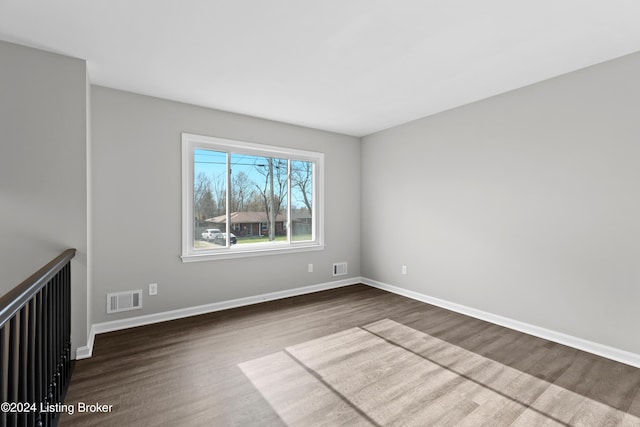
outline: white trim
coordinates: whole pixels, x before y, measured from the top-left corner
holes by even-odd
[[[88,337],[88,341],[86,346],[76,348],[76,360],[80,360],[90,358],[92,355],[93,347],[95,339],[95,331],[92,325]]]
[[[361,278],[362,283],[383,290],[469,316],[554,342],[584,351],[632,366],[640,368],[640,354],[630,352],[559,332],[476,309],[419,293],[381,282],[366,278]]]
[[[264,255],[271,255],[324,249],[324,153],[213,137],[182,132],[181,136],[182,168],[182,250],[180,258],[183,262],[208,261]],[[294,160],[311,162],[313,166],[312,197],[312,241],[304,242],[291,242],[291,199],[287,196],[287,227],[288,241],[283,244],[258,245],[246,244],[216,248],[194,248],[194,214],[193,210],[194,166],[194,149],[215,150],[226,153],[227,173],[231,171],[231,153],[286,158],[288,166],[287,182],[289,195],[291,192],[290,162]],[[230,196],[231,176],[226,178],[226,198]],[[229,200],[225,203],[227,220],[231,214]],[[230,234],[231,222],[226,221],[226,232]]]
[[[355,277],[346,279],[269,293],[197,306],[158,313],[93,324],[90,330],[87,346],[79,347],[76,352],[76,360],[86,359],[92,356],[95,335],[103,333],[163,322],[187,317],[260,303],[332,289],[361,283],[361,277]]]
[[[249,251],[243,251],[237,252],[231,251],[224,253],[215,253],[217,254],[206,253],[190,255],[184,255],[179,258],[185,263],[226,259],[241,258],[259,256],[274,255],[290,253],[317,251],[324,250],[325,246],[316,244],[308,245],[297,243],[293,243],[289,245],[276,245],[268,247],[253,245],[251,245],[257,249]],[[243,244],[243,246],[248,246],[251,244]]]
[[[90,77],[87,69],[86,74],[86,103],[85,107],[86,121],[86,154],[86,237],[86,299],[83,304],[86,304],[86,313],[84,321],[85,335],[89,335],[93,313],[92,303],[93,299],[93,220],[93,156],[91,108],[91,84]],[[76,354],[82,354],[87,347],[76,348]]]
[[[182,241],[182,254],[183,256],[189,253],[193,237],[189,238],[190,232],[193,233],[191,226],[189,224],[193,217],[192,215],[193,207],[190,206],[193,189],[193,152],[190,148],[187,140],[183,134],[181,141],[181,153],[182,165],[181,169],[182,177],[181,181],[182,189],[181,207],[182,211],[181,221],[182,231],[181,237]]]
[[[250,142],[210,136],[181,132],[182,140],[189,140],[196,146],[201,148],[215,146],[223,147],[224,149],[231,148],[235,152],[240,154],[259,155],[267,157],[271,157],[275,155],[284,156],[284,157],[293,155],[297,159],[311,161],[316,160],[319,153],[300,149]]]
[[[584,351],[632,366],[640,368],[640,355],[630,352],[544,328],[444,300],[363,277],[355,277],[331,282],[225,301],[165,312],[94,324],[90,329],[87,345],[76,349],[76,360],[91,358],[96,334],[98,334],[188,317],[290,297],[362,283],[366,285],[466,315],[495,324]]]

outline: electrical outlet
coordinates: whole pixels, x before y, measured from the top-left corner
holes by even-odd
[[[149,287],[148,291],[149,295],[157,295],[158,291],[157,286],[158,288],[158,284],[156,283],[151,283],[150,285],[149,283]]]
[[[405,265],[403,265],[401,269],[401,274],[403,275],[407,275],[407,266]]]
[[[311,273],[313,272],[313,264],[309,263],[308,266],[308,272]]]

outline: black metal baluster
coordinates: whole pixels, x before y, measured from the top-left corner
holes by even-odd
[[[8,357],[9,361],[8,368],[8,402],[18,402],[18,395],[19,365],[18,361],[19,341],[19,337],[18,330],[20,321],[18,316],[14,316],[9,323]],[[7,427],[17,427],[17,412],[9,412],[7,418]]]
[[[36,360],[36,367],[35,374],[36,388],[35,392],[36,396],[37,411],[36,418],[36,426],[40,427],[44,426],[43,415],[40,410],[45,401],[44,396],[45,390],[43,386],[44,380],[43,365],[44,361],[43,342],[43,290],[41,290],[35,295],[36,311],[36,325],[35,340],[36,346],[35,350]]]
[[[19,345],[17,357],[18,366],[17,401],[21,403],[27,403],[28,401],[27,387],[28,359],[28,336],[29,326],[28,322],[29,310],[28,304],[19,311],[18,315],[20,320],[18,334]],[[17,414],[17,423],[19,427],[27,427],[27,411],[22,411]]]
[[[8,330],[3,326],[0,330],[0,402],[8,402],[8,370],[9,368],[8,363],[9,361],[7,351],[8,351],[7,338]],[[7,425],[7,413],[0,411],[0,425],[4,426]]]
[[[52,297],[52,314],[51,318],[52,340],[52,380],[53,400],[54,404],[59,402],[58,359],[59,355],[58,350],[58,331],[59,333],[58,324],[59,322],[58,301],[60,272],[53,277],[51,285]]]
[[[61,403],[62,399],[61,364],[61,339],[62,335],[61,330],[61,325],[62,321],[61,316],[62,313],[60,304],[61,298],[61,289],[63,272],[59,271],[54,278],[54,314],[53,318],[54,326],[54,367],[55,371],[54,378],[54,398],[56,404]],[[56,424],[61,413],[56,412],[53,417]]]
[[[64,298],[65,306],[64,310],[65,328],[64,336],[65,342],[65,389],[69,385],[71,376],[71,267],[69,262],[64,268],[65,276],[64,288],[65,292],[65,300]]]
[[[27,386],[26,401],[35,404],[36,402],[36,379],[35,375],[36,365],[36,347],[35,343],[36,337],[36,322],[37,316],[36,311],[37,307],[36,300],[36,295],[28,303],[29,310],[28,341],[27,372]],[[31,410],[27,413],[26,426],[34,426],[36,423],[36,415],[35,411]]]
[[[60,413],[51,411],[50,405],[62,404],[70,380],[71,372],[71,272],[70,261],[75,255],[75,249],[68,249],[13,289],[0,297],[0,402],[11,402],[18,411],[0,411],[0,427],[48,427],[57,425]]]
[[[50,288],[48,283],[43,289],[43,359],[43,376],[44,398],[44,405],[46,406],[53,403],[50,396],[50,379],[51,375],[50,364],[51,355],[50,348]],[[48,427],[50,424],[50,413],[45,411],[42,415],[43,426]]]
[[[65,344],[64,321],[65,312],[64,309],[64,287],[66,279],[64,269],[60,271],[60,280],[58,294],[58,302],[59,312],[58,321],[59,325],[58,342],[58,363],[59,385],[59,398],[61,403],[64,397],[63,393],[65,386],[65,377],[64,373],[65,355],[64,344]]]
[[[56,402],[53,399],[53,361],[55,357],[53,353],[53,330],[51,326],[53,323],[53,293],[51,287],[51,281],[44,287],[47,291],[47,310],[45,334],[46,338],[47,358],[47,402],[52,405]],[[53,420],[51,412],[47,412],[46,420],[47,420],[46,426],[50,426]]]

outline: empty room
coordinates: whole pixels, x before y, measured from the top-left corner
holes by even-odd
[[[640,3],[630,0],[588,1],[303,1],[1,0],[0,11],[0,427],[45,426],[640,426]]]

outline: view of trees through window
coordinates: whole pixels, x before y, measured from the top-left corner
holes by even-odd
[[[193,150],[193,190],[194,248],[212,248],[250,243],[262,243],[308,241],[313,240],[313,195],[314,163],[309,161],[254,155],[198,148]],[[230,233],[227,237],[227,223]]]

